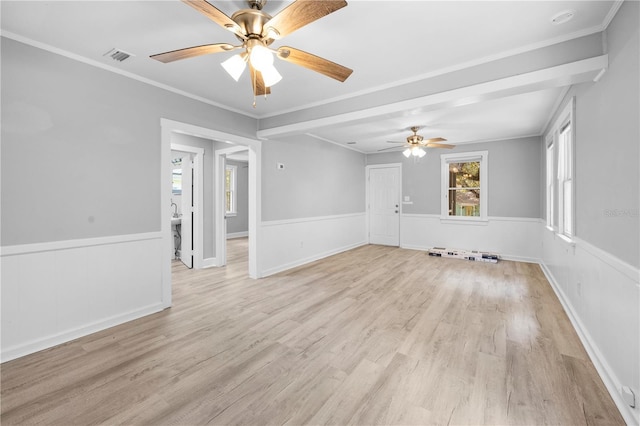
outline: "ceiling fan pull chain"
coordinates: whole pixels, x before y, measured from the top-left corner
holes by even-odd
[[[252,103],[254,110],[256,107],[256,101],[257,81],[257,71],[253,68],[252,67],[253,74],[254,72],[253,79],[253,105]]]

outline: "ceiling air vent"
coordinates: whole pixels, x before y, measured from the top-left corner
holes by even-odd
[[[108,56],[115,60],[119,62],[121,62],[132,56],[136,56],[132,54],[119,49],[114,48],[109,51],[102,56]]]

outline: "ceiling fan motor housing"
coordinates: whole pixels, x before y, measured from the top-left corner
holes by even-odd
[[[235,22],[241,27],[243,33],[249,38],[256,38],[262,40],[267,45],[273,44],[274,39],[265,35],[264,38],[262,34],[264,26],[272,17],[258,9],[243,9],[234,13],[231,18]],[[243,40],[239,37],[240,40]]]

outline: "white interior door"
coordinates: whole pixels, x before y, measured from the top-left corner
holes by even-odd
[[[391,166],[389,167],[369,168],[369,192],[368,196],[369,202],[369,243],[376,244],[395,246],[399,246],[400,188],[400,166]]]
[[[181,198],[182,202],[181,209],[182,213],[181,224],[181,246],[180,259],[189,268],[193,268],[193,178],[193,165],[191,153],[182,158],[182,194]]]

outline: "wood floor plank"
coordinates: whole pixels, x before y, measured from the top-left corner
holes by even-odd
[[[260,280],[248,279],[247,238],[229,240],[227,267],[189,270],[177,260],[172,264],[173,308],[0,365],[2,425],[34,424],[223,425],[312,425],[545,424],[625,424],[556,297],[538,265],[505,261],[495,264],[431,257],[425,252],[373,245],[364,246]]]

